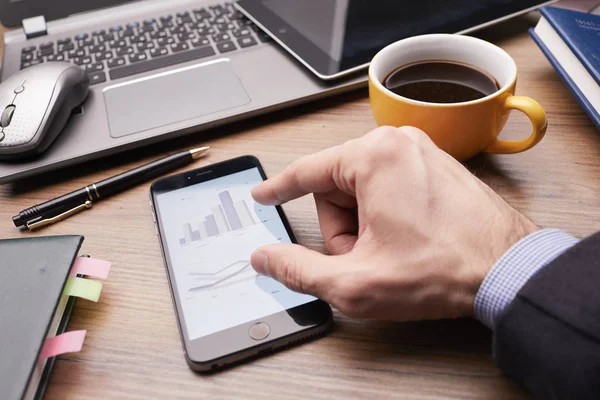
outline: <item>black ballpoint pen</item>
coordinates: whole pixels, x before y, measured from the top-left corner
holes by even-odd
[[[209,146],[177,153],[106,179],[64,195],[26,209],[12,218],[16,227],[26,227],[31,231],[60,221],[86,209],[91,208],[93,203],[165,173],[188,164],[208,152]]]

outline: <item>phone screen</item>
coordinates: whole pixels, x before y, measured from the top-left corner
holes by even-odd
[[[255,167],[246,170],[156,195],[155,204],[160,225],[163,230],[163,245],[173,272],[172,283],[179,298],[183,315],[183,321],[189,340],[193,340],[314,301],[315,297],[294,292],[272,279],[256,273],[250,263],[251,253],[260,246],[279,242],[290,243],[291,239],[275,207],[261,205],[255,202],[250,193],[252,188],[263,181],[259,170]]]

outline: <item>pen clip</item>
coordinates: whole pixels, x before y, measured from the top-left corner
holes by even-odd
[[[77,206],[71,209],[53,217],[45,219],[35,222],[26,224],[27,228],[31,231],[50,225],[65,219],[84,210],[92,207],[92,203],[90,200],[86,200],[83,204]]]

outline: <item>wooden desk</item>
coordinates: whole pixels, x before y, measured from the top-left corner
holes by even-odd
[[[210,157],[197,163],[195,167],[245,154],[258,155],[270,175],[276,174],[296,158],[360,136],[375,127],[370,111],[366,90],[277,113],[208,132],[13,184],[0,187],[0,237],[24,237],[36,235],[85,234],[83,252],[114,262],[99,303],[79,301],[68,329],[88,329],[83,352],[58,358],[46,399],[117,398],[298,399],[407,398],[528,398],[524,391],[505,377],[492,363],[489,332],[474,320],[403,323],[365,322],[352,320],[335,312],[335,330],[327,337],[207,377],[190,372],[184,360],[169,289],[148,202],[148,183],[96,205],[93,209],[35,234],[19,233],[11,224],[11,216],[24,208],[149,161],[173,151],[204,145],[212,146]],[[524,154],[508,156],[482,156],[468,163],[471,170],[542,227],[560,227],[577,236],[588,236],[600,227],[600,135],[526,32],[532,18],[521,18],[485,31],[479,35],[498,44],[515,57],[520,73],[518,93],[538,99],[549,113],[550,125],[546,138],[538,147]],[[312,199],[306,198],[285,207],[301,243],[318,250],[323,248]],[[515,112],[505,131],[505,136],[522,136],[530,132],[529,121]]]

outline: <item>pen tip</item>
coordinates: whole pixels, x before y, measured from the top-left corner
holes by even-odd
[[[193,159],[197,159],[203,155],[208,151],[210,147],[200,147],[202,148],[198,148],[190,150],[190,154],[192,155]]]

